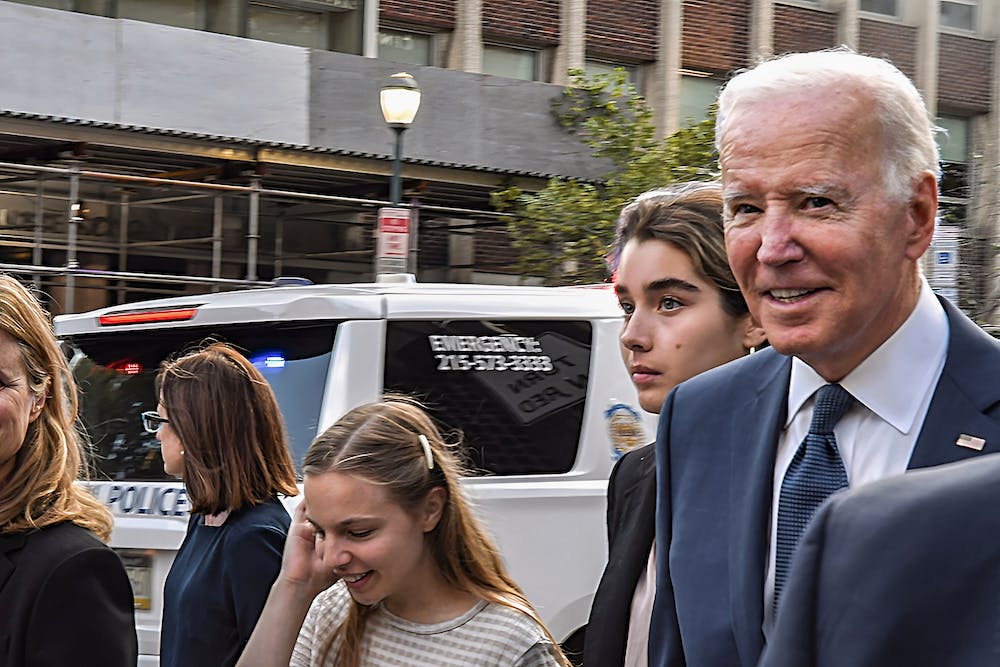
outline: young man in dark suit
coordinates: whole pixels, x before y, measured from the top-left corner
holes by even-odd
[[[683,383],[664,401],[657,438],[656,598],[653,612],[649,664],[657,667],[755,665],[771,629],[792,555],[811,514],[832,492],[920,468],[978,456],[1000,449],[1000,345],[949,303],[934,296],[920,272],[920,259],[931,243],[937,209],[937,155],[930,118],[914,84],[889,62],[844,51],[784,55],[732,78],[720,95],[717,134],[724,191],[727,253],[739,285],[773,347]]]

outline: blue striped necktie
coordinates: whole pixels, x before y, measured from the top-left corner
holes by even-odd
[[[808,433],[796,452],[785,474],[780,491],[778,511],[773,609],[777,612],[779,598],[797,545],[815,511],[830,494],[848,486],[848,480],[833,431],[834,427],[850,406],[854,399],[840,384],[826,384],[818,390]]]

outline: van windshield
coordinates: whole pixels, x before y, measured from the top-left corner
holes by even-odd
[[[140,417],[142,411],[155,410],[154,379],[162,362],[208,341],[222,341],[232,344],[252,361],[272,387],[283,415],[293,458],[297,468],[316,433],[337,323],[325,321],[320,323],[260,323],[204,328],[127,331],[81,335],[65,339],[71,367],[80,392],[80,419],[94,449],[96,470],[91,477],[96,480],[167,480],[157,439],[143,430]]]

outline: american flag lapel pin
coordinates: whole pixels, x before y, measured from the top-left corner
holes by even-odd
[[[963,447],[977,451],[982,451],[986,443],[985,439],[978,437],[962,433],[958,438],[955,443],[958,446]]]

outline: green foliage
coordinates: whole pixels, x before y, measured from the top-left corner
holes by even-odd
[[[586,78],[581,70],[571,70],[572,83],[553,107],[559,122],[566,130],[577,134],[592,150],[594,156],[608,161],[613,167],[600,183],[589,183],[575,180],[553,179],[538,193],[527,193],[515,187],[494,193],[492,199],[495,208],[517,215],[508,226],[514,245],[520,254],[519,271],[524,275],[541,276],[547,284],[577,284],[604,280],[607,274],[604,259],[614,240],[614,224],[622,207],[643,191],[683,181],[717,178],[717,159],[714,147],[714,108],[706,121],[682,129],[665,139],[657,139],[651,111],[644,99],[626,79],[625,70],[617,69],[614,73]]]

